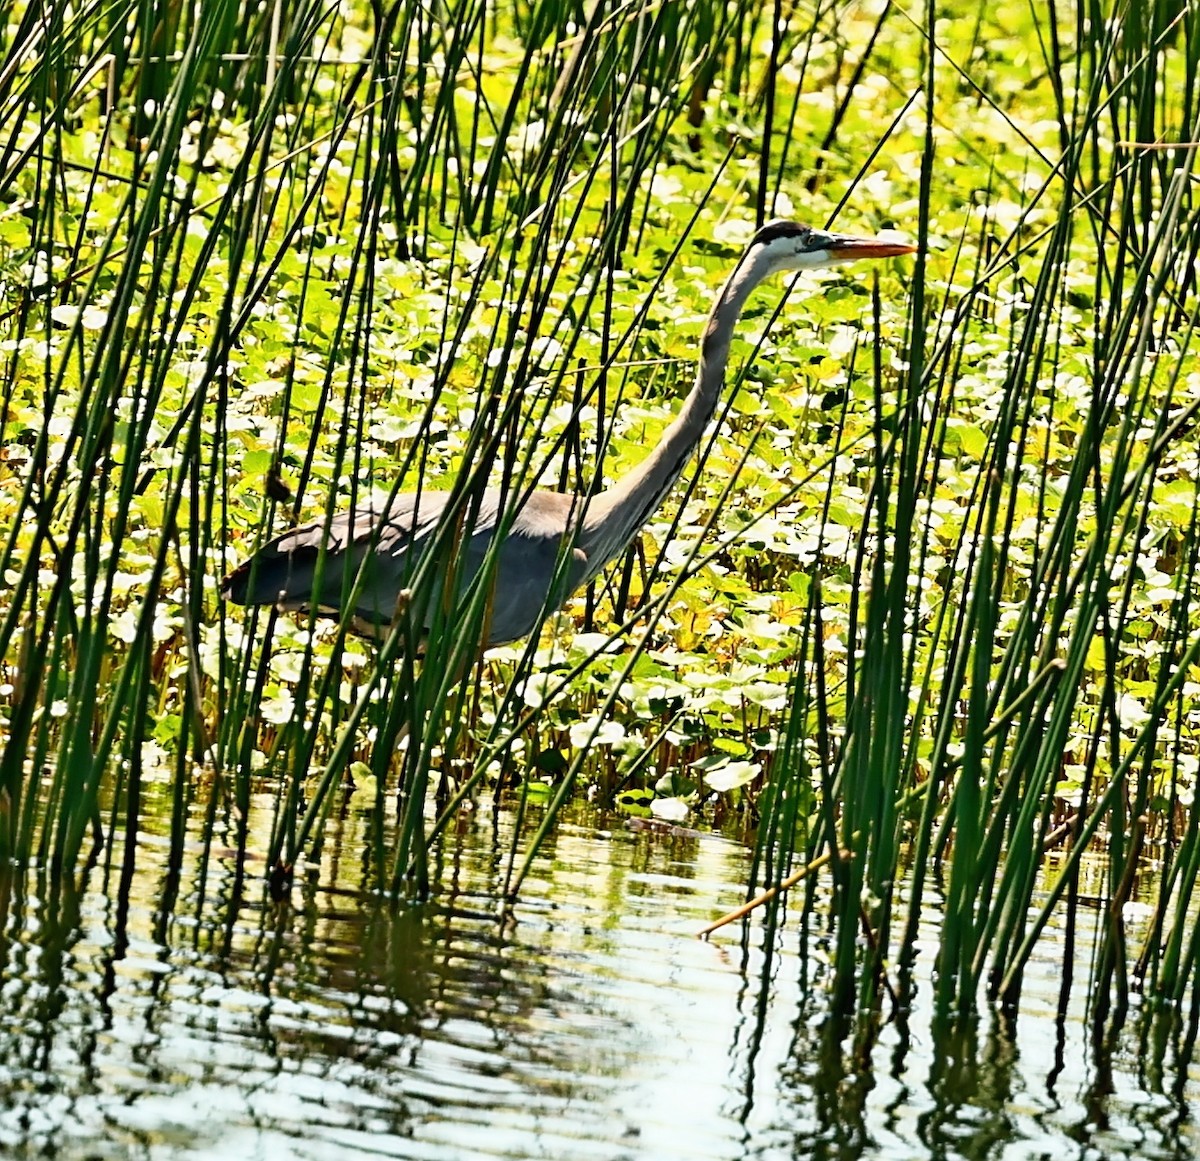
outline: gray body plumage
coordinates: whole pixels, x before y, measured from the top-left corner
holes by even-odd
[[[414,605],[408,595],[425,549],[437,538],[451,493],[428,491],[397,495],[385,512],[361,508],[301,526],[274,539],[227,577],[224,590],[228,599],[244,604],[273,604],[283,609],[346,618],[352,627],[368,636],[384,637],[398,612],[411,617],[419,634],[456,609],[482,568],[499,531],[500,540],[486,608],[484,644],[497,645],[531,633],[547,610],[558,606],[622,552],[671,489],[694,452],[719,400],[733,330],[750,293],[769,274],[784,269],[815,269],[862,257],[887,257],[913,251],[909,244],[831,234],[788,222],[773,222],[759,231],[735,267],[715,303],[704,332],[696,379],[678,414],[649,456],[616,486],[588,499],[540,490],[528,493],[505,528],[505,498],[495,488],[484,491],[476,507],[468,497],[456,515],[457,526],[440,539],[432,584],[421,583],[424,605]],[[315,589],[322,545],[325,549],[319,594]],[[357,589],[352,609],[344,607],[348,594]]]
[[[500,522],[503,498],[498,489],[486,489],[475,512],[469,498],[461,505],[461,524],[471,523],[469,530],[451,527],[438,558],[434,563],[432,582],[419,586],[427,595],[425,608],[409,604],[414,575],[445,514],[451,493],[436,491],[397,494],[387,511],[361,507],[335,515],[327,526],[323,519],[300,526],[274,539],[226,579],[226,597],[240,604],[277,604],[281,609],[306,612],[315,607],[320,616],[342,617],[344,593],[349,594],[365,560],[366,570],[347,618],[357,633],[383,639],[399,610],[415,617],[426,630],[439,614],[433,603],[446,597],[457,604],[480,573]],[[562,603],[585,578],[585,556],[567,545],[574,497],[536,490],[515,513],[500,543],[494,573],[494,592],[504,594],[504,599],[487,601],[486,644],[495,645],[523,638],[534,629],[555,585],[555,605]],[[314,592],[322,543],[327,546],[319,593]]]

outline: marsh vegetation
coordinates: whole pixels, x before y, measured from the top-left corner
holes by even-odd
[[[814,868],[750,922],[820,934],[819,992],[865,1058],[882,1022],[925,1002],[943,1028],[976,1019],[981,1001],[1010,1017],[1051,927],[1064,1011],[1081,1002],[1098,1051],[1111,1049],[1134,1011],[1141,1049],[1186,1071],[1200,1017],[1194,887],[1200,860],[1200,628],[1197,571],[1196,153],[1200,15],[1192,5],[904,7],[885,3],[441,4],[117,3],[9,6],[0,23],[0,880],[19,944],[26,876],[66,899],[100,866],[116,898],[134,881],[148,834],[164,843],[161,907],[169,913],[193,854],[202,912],[208,860],[237,867],[225,907],[305,873],[339,876],[327,845],[349,818],[362,823],[352,888],[406,907],[439,895],[442,843],[484,811],[513,812],[495,898],[517,899],[564,809],[585,799],[608,817],[724,834],[750,843],[749,894]],[[340,622],[234,607],[219,599],[222,577],[274,533],[402,489],[458,489],[465,510],[484,486],[592,491],[628,472],[654,445],[688,386],[711,297],[757,224],[776,216],[863,234],[892,229],[920,247],[914,259],[802,276],[759,293],[735,341],[725,402],[692,468],[626,556],[526,641],[479,653],[487,587],[470,592],[416,653],[411,632],[365,643]],[[920,954],[934,909],[936,954]]]

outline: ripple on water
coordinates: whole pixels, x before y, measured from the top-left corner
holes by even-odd
[[[1197,1084],[1189,1079],[1178,1097],[1149,1091],[1134,1054],[1114,1057],[1108,1095],[1098,1105],[1082,1010],[1073,1010],[1065,1035],[1053,1024],[1061,969],[1053,947],[1032,967],[1026,1010],[1014,1036],[986,1018],[947,1071],[946,1048],[929,1035],[929,987],[919,989],[907,1041],[893,1024],[884,1026],[864,1070],[850,1066],[850,1047],[828,1044],[820,933],[801,952],[794,923],[766,947],[756,923],[744,948],[733,927],[702,943],[693,934],[708,919],[740,901],[747,854],[725,840],[563,824],[537,860],[511,924],[496,921],[510,836],[508,818],[463,828],[440,858],[440,891],[429,907],[398,912],[335,878],[328,867],[361,865],[352,827],[287,911],[254,897],[230,909],[234,864],[213,859],[204,895],[187,875],[170,914],[162,913],[165,847],[147,842],[124,911],[114,906],[95,874],[74,915],[52,914],[35,882],[10,908],[0,966],[0,1147],[16,1157],[51,1154],[64,1158],[242,1158],[579,1159],[887,1158],[1194,1157],[1189,1115],[1197,1111]],[[937,931],[921,931],[921,970],[930,978]]]

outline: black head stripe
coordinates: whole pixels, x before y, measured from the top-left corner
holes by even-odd
[[[809,232],[808,227],[786,220],[775,220],[765,225],[754,237],[754,244],[764,245],[780,239],[802,237]]]

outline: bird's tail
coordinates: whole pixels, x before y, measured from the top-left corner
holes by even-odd
[[[222,595],[226,600],[243,605],[283,604],[292,605],[300,598],[308,596],[308,586],[298,585],[306,571],[305,562],[295,559],[304,552],[300,549],[285,553],[273,552],[268,547],[244,562],[227,575],[222,584]],[[303,593],[297,591],[300,586],[306,589]]]

